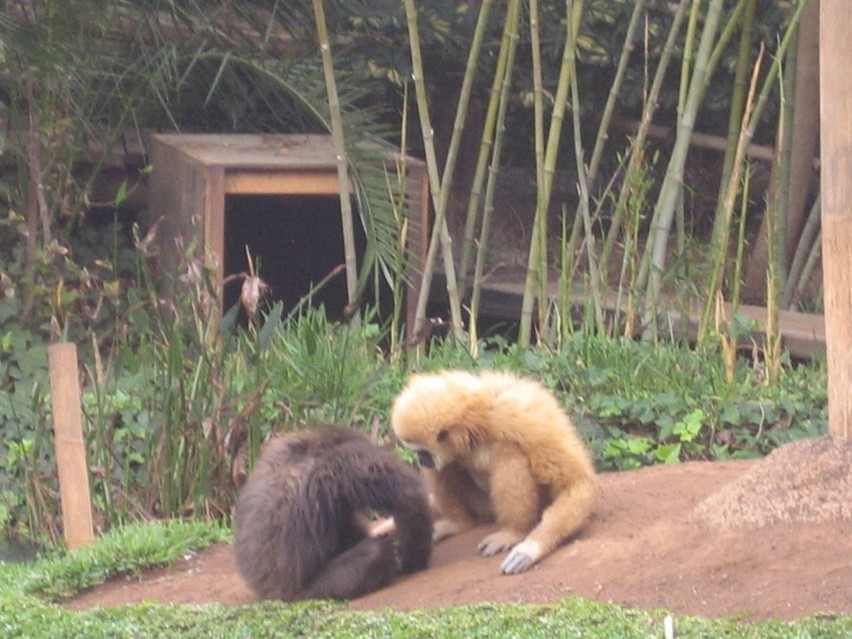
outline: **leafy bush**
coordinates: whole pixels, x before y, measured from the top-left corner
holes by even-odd
[[[738,360],[735,382],[727,383],[723,360],[711,350],[694,350],[675,343],[648,342],[577,333],[570,335],[557,350],[525,349],[499,338],[481,344],[479,359],[473,360],[465,346],[449,340],[435,346],[419,367],[424,370],[457,367],[473,369],[504,368],[534,377],[559,393],[591,447],[600,470],[623,470],[656,463],[670,463],[693,459],[723,459],[763,455],[788,441],[825,434],[827,426],[826,370],[821,362],[796,367],[788,366],[776,386],[766,385],[761,366],[744,359]]]
[[[787,367],[775,387],[766,383],[761,366],[744,359],[738,360],[735,381],[727,382],[723,359],[711,350],[690,349],[675,344],[613,339],[576,334],[549,361],[551,379],[556,387],[563,389],[566,403],[594,422],[589,434],[600,466],[605,469],[621,469],[662,462],[668,463],[690,459],[723,459],[764,454],[779,445],[799,438],[824,434],[827,428],[825,369],[819,361],[809,366]]]

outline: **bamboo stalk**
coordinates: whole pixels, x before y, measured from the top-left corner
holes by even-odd
[[[804,291],[812,275],[815,268],[821,257],[822,243],[822,233],[819,229],[816,234],[806,261],[802,269],[800,278],[796,284],[794,292],[791,301],[791,307],[799,303],[804,293]]]
[[[601,117],[593,150],[589,162],[587,179],[590,186],[595,184],[599,166],[608,137],[609,128],[618,98],[630,57],[633,51],[635,35],[645,8],[646,0],[636,0],[630,17],[617,67]]]
[[[685,14],[685,9],[689,6],[690,0],[683,0],[676,8],[673,19],[651,87],[644,105],[640,122],[630,146],[628,165],[625,171],[626,176],[634,175],[645,157],[643,152],[653,119],[659,103],[659,97]],[[630,178],[626,177],[619,193],[610,227],[605,240],[601,260],[602,277],[606,282],[609,261],[623,221],[629,193]]]
[[[768,383],[776,385],[781,372],[781,337],[779,327],[779,307],[786,282],[786,236],[792,139],[793,105],[792,98],[795,94],[798,24],[793,27],[791,46],[787,49],[785,66],[787,72],[779,79],[781,103],[777,137],[777,170],[766,213],[768,241],[767,298],[766,353],[766,363],[768,371]]]
[[[520,8],[520,0],[510,0],[507,10],[506,23],[503,36],[508,36],[507,63],[505,67],[505,77],[502,83],[494,139],[489,179],[487,183],[482,223],[475,267],[470,308],[470,346],[472,355],[478,355],[478,344],[476,324],[481,296],[481,286],[490,230],[490,223],[493,216],[493,202],[502,151],[502,144],[505,132],[505,119],[513,73],[516,48],[518,37],[517,27]]]
[[[743,8],[741,0],[730,16],[718,40],[713,44],[721,17],[721,3],[717,0],[710,0],[699,45],[694,72],[689,81],[689,88],[685,100],[679,104],[678,124],[675,142],[651,222],[652,233],[647,243],[642,261],[639,280],[643,286],[648,279],[645,314],[646,336],[656,331],[653,315],[659,299],[662,274],[664,270],[668,241],[676,208],[682,197],[683,174],[697,115],[710,80],[721,58],[721,53],[732,36],[735,24]]]
[[[665,266],[667,244],[676,206],[682,189],[683,175],[691,135],[706,87],[705,81],[708,71],[707,66],[723,9],[723,0],[710,0],[697,52],[694,71],[691,77],[684,107],[679,119],[676,138],[655,208],[646,252],[650,251],[649,280],[646,298],[646,308],[655,308],[659,301],[662,277]],[[646,326],[654,335],[657,329],[653,322],[647,321]]]
[[[726,52],[731,39],[736,31],[746,9],[746,3],[751,0],[740,0],[728,16],[724,25],[710,55],[707,66],[710,70],[705,77],[705,84],[709,84],[710,78],[720,62],[722,57]]]
[[[529,255],[527,272],[522,303],[519,337],[520,345],[526,346],[530,345],[532,329],[532,313],[537,294],[537,284],[542,277],[547,278],[547,273],[539,273],[540,247],[541,237],[538,230],[547,226],[546,214],[549,203],[564,115],[570,84],[571,69],[569,48],[575,41],[582,15],[583,1],[566,0],[566,39],[548,135],[545,152],[542,189],[537,195],[537,202],[533,236]],[[545,299],[539,299],[540,304],[544,303]]]
[[[414,335],[421,331],[426,319],[426,309],[438,249],[441,248],[450,308],[450,317],[453,334],[459,340],[464,339],[460,302],[457,285],[451,239],[446,223],[445,208],[439,206],[440,200],[441,183],[434,146],[434,135],[428,109],[428,102],[426,94],[417,20],[417,11],[413,0],[404,0],[412,60],[412,72],[424,146],[431,195],[436,206],[434,225],[424,266],[415,317]]]
[[[447,199],[451,188],[454,175],[458,151],[462,138],[464,123],[468,107],[477,65],[493,0],[483,0],[480,6],[478,18],[471,44],[464,75],[451,139],[445,165],[441,192],[442,198]],[[476,218],[475,209],[472,215],[469,210],[466,218],[458,274],[458,281],[464,288],[467,277],[467,272],[473,245],[473,236]]]
[[[692,70],[692,63],[694,55],[695,42],[701,8],[703,0],[696,0],[691,4],[691,8],[685,37],[683,45],[683,58],[681,66],[681,70],[679,87],[677,112],[679,121],[684,105],[686,102]]]
[[[469,258],[461,261],[466,273],[473,248],[476,225],[491,155],[499,106],[499,98],[505,77],[509,46],[509,38],[505,35],[506,26],[504,23],[504,34],[495,67],[492,85],[481,136],[479,150],[468,202],[465,221],[463,250]]]
[[[544,174],[545,168],[543,85],[541,59],[541,49],[538,16],[538,0],[530,0],[530,10],[531,18],[530,25],[534,86],[534,130],[536,182],[536,206],[533,217],[534,221],[531,237],[531,242],[536,242],[539,256],[538,265],[539,273],[547,273],[547,232],[538,221],[545,219],[545,213],[541,209],[543,201],[538,195],[544,191],[545,178]],[[540,277],[538,297],[540,301],[546,299],[548,276]],[[547,330],[544,321],[544,304],[540,302],[539,307],[539,326],[542,331]]]
[[[730,227],[730,218],[737,192],[738,179],[746,149],[751,142],[774,84],[780,72],[781,62],[792,40],[795,28],[807,3],[802,1],[795,9],[788,27],[778,46],[773,63],[769,67],[760,92],[750,112],[744,116],[737,151],[739,159],[735,159],[733,172],[730,177],[726,195],[726,220],[724,232],[720,234],[718,247],[714,252],[715,264],[708,287],[704,310],[699,327],[699,341],[704,336],[709,318],[711,300],[715,297],[714,293],[721,285],[721,271],[727,245],[727,231]],[[753,75],[751,92],[757,79]],[[746,104],[751,102],[750,97]]]
[[[594,332],[602,332],[605,330],[600,275],[598,271],[595,244],[595,239],[589,207],[589,194],[585,171],[583,156],[580,119],[580,105],[576,74],[576,57],[574,51],[574,42],[570,48],[572,109],[574,147],[578,176],[578,184],[580,208],[584,226],[585,234],[586,252],[588,257],[589,277],[588,285],[591,289],[591,301],[594,313]]]
[[[608,96],[598,128],[595,143],[587,170],[587,189],[597,181],[597,173],[606,143],[608,139],[610,126],[630,56],[634,48],[634,41],[647,0],[636,0],[628,25],[614,79],[610,87]],[[601,257],[599,279],[602,286],[607,286],[608,259],[609,255],[605,252]],[[583,217],[579,204],[575,211],[572,235],[578,234]],[[570,295],[570,291],[562,291],[562,285],[571,285],[562,273],[560,277],[560,295]],[[615,216],[610,228],[610,233],[613,226],[618,226],[621,222],[615,222]],[[588,215],[588,201],[585,206]],[[563,232],[563,251],[565,246]]]
[[[533,83],[534,139],[535,166],[536,172],[536,193],[543,189],[544,156],[544,128],[543,83],[542,74],[540,30],[538,4],[538,0],[529,0],[529,18]]]
[[[809,2],[798,23],[795,51],[795,93],[788,96],[794,112],[790,145],[790,172],[784,183],[786,194],[785,236],[786,240],[785,263],[789,264],[793,258],[801,232],[806,223],[808,211],[807,204],[811,185],[816,177],[814,159],[819,143],[819,71],[818,67],[819,47],[818,37],[819,25],[819,2]],[[744,284],[748,291],[755,294],[764,289],[767,260],[767,253],[765,221],[761,220],[760,231],[750,252]],[[788,71],[793,59],[788,56]],[[771,183],[773,187],[778,183],[773,179]],[[776,168],[773,164],[773,177]]]
[[[778,325],[778,308],[779,278],[778,247],[779,223],[778,218],[779,212],[776,207],[771,206],[766,209],[767,231],[770,235],[767,246],[768,252],[768,261],[766,278],[767,282],[767,309],[764,342],[764,353],[768,384],[772,386],[776,385],[781,369],[781,337]]]
[[[350,308],[355,309],[350,320],[356,328],[360,322],[360,314],[357,309],[358,284],[357,259],[349,183],[348,162],[340,110],[340,104],[336,84],[328,31],[323,7],[322,0],[312,0],[329,104],[332,136],[336,157],[341,213],[341,225],[343,238],[348,302]]]
[[[731,173],[744,111],[748,80],[748,67],[752,52],[751,39],[757,0],[747,0],[748,5],[742,19],[740,41],[735,69],[734,88],[731,100],[726,147],[723,159],[720,182],[717,197],[717,204],[712,235],[713,242],[719,241],[718,234],[721,230],[723,211],[722,207]]]
[[[737,239],[737,250],[734,264],[732,301],[732,313],[735,314],[738,310],[741,297],[743,260],[746,243],[746,223],[748,215],[748,197],[741,198],[740,209],[740,215]],[[743,184],[743,192],[748,193],[750,189],[751,172],[748,163],[745,169]]]
[[[804,270],[809,256],[813,254],[813,245],[819,235],[821,206],[821,194],[818,194],[811,208],[796,249],[791,265],[781,304],[782,308],[792,308],[794,303],[794,295],[798,290],[803,279],[806,281]]]
[[[713,265],[703,311],[699,324],[697,340],[700,344],[706,337],[712,308],[721,292],[724,266],[726,261],[728,244],[727,240],[737,196],[739,192],[738,185],[738,180],[745,157],[745,152],[748,142],[748,129],[747,124],[752,116],[756,86],[764,50],[762,46],[753,70],[742,124],[729,183],[726,189],[726,200],[723,208],[724,214],[718,243],[713,249]]]

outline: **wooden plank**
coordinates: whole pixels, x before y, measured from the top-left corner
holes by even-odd
[[[782,339],[782,345],[794,358],[809,359],[822,356],[825,352],[826,334],[825,321],[822,315],[782,310],[779,314],[779,328]],[[483,283],[480,313],[499,320],[519,321],[524,283],[516,278],[512,280],[494,280]],[[751,305],[740,305],[738,311],[745,322],[756,322],[756,327],[750,334],[758,346],[762,346],[765,335],[767,312],[765,308]],[[660,319],[662,326],[671,326],[678,336],[682,325],[683,314],[679,311],[669,310]],[[697,304],[687,310],[687,324],[690,338],[696,335],[701,310]],[[433,294],[435,302],[443,303],[444,273],[437,273],[431,290],[442,292]],[[582,306],[586,298],[578,286],[572,296],[572,302],[577,309]],[[616,307],[616,299],[613,293],[605,303],[605,311],[612,313]],[[554,302],[558,299],[558,286],[554,281],[549,287],[549,299]],[[726,303],[725,312],[729,322],[733,320],[733,307]],[[673,299],[668,308],[677,308]],[[749,342],[743,342],[743,346],[748,346]]]
[[[852,244],[852,75],[849,71],[849,61],[852,57],[852,6],[848,0],[820,0],[821,155],[822,179],[822,246],[827,345],[829,429],[833,436],[846,440],[852,439],[852,315],[852,260],[849,255]]]
[[[48,346],[49,374],[52,400],[54,429],[54,442],[61,500],[64,536],[69,549],[75,549],[94,541],[94,531],[85,443],[82,428],[78,362],[76,348],[73,343],[55,343]]]
[[[218,167],[206,167],[204,171],[203,192],[202,200],[204,204],[204,255],[205,265],[215,267],[216,277],[216,290],[221,292],[224,278],[225,260],[225,192],[224,188],[225,176],[225,168]]]
[[[288,195],[339,195],[339,184],[337,174],[334,169],[305,171],[306,170],[292,171],[260,169],[248,170],[243,168],[239,170],[229,170],[225,173],[224,184],[224,191],[228,194],[265,194]]]
[[[205,165],[225,167],[231,169],[244,168],[263,169],[323,169],[336,170],[335,152],[328,135],[259,134],[155,134],[151,136],[187,157]]]

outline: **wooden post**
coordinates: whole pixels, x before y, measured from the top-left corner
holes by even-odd
[[[48,358],[54,422],[54,440],[58,471],[64,534],[68,549],[75,549],[92,541],[94,536],[85,442],[82,433],[78,369],[76,347],[70,343],[58,343],[48,346]]]
[[[823,261],[828,382],[829,430],[835,438],[852,440],[852,76],[849,66],[852,55],[852,3],[848,0],[820,0],[820,87],[821,165]]]

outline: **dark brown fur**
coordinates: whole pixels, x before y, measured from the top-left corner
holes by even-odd
[[[236,533],[234,547],[239,573],[260,598],[291,600],[313,598],[352,599],[386,586],[395,576],[425,568],[431,556],[432,523],[426,490],[418,474],[387,450],[375,446],[362,434],[347,427],[326,427],[282,435],[267,443],[253,472],[240,495],[235,512]],[[369,513],[394,516],[396,530],[392,536],[369,537],[366,521]]]

